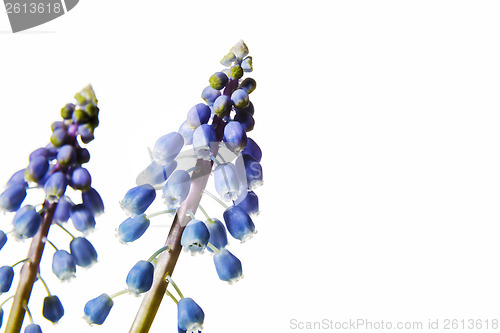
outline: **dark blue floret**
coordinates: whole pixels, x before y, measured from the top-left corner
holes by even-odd
[[[63,317],[64,313],[64,308],[60,300],[57,296],[53,295],[44,298],[43,305],[42,313],[45,318],[53,323],[56,323]]]

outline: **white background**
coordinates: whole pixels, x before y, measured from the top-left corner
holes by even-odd
[[[243,262],[245,278],[232,287],[218,280],[209,254],[195,258],[182,253],[174,277],[183,292],[200,303],[206,314],[204,333],[325,331],[292,329],[290,321],[346,320],[359,318],[374,321],[426,321],[433,319],[499,319],[500,301],[499,267],[500,133],[500,4],[496,1],[163,1],[85,0],[63,17],[23,33],[11,34],[6,14],[0,14],[0,181],[6,182],[12,173],[26,165],[29,152],[49,141],[51,122],[58,119],[60,109],[85,84],[92,82],[99,100],[101,124],[90,148],[93,183],[104,198],[107,209],[90,238],[99,253],[99,263],[88,271],[78,270],[76,280],[62,284],[52,276],[50,265],[53,250],[47,247],[41,271],[53,293],[61,296],[67,315],[54,327],[41,316],[43,286],[36,284],[30,306],[44,332],[127,332],[142,299],[120,295],[104,326],[89,327],[82,319],[84,302],[104,292],[113,293],[125,287],[126,274],[136,261],[149,257],[166,239],[168,218],[157,218],[145,236],[127,247],[118,243],[113,231],[125,217],[117,203],[132,185],[138,172],[148,163],[147,149],[160,135],[177,130],[190,107],[197,103],[210,75],[223,68],[217,63],[235,42],[244,38],[254,59],[254,77],[259,85],[251,97],[256,109],[256,129],[249,134],[262,146],[265,185],[258,190],[262,213],[255,220],[259,233],[245,245],[232,240],[230,248]],[[175,303],[165,298],[151,332],[176,332]],[[0,253],[0,264],[7,265],[23,258],[29,243],[9,242]],[[51,230],[50,238],[61,248],[68,248],[68,237],[58,230]],[[221,217],[222,208],[203,198],[204,206],[214,215]],[[9,229],[12,214],[0,217],[0,228]]]

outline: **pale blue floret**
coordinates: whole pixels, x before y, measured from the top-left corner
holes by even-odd
[[[190,191],[191,179],[189,173],[184,170],[177,170],[168,178],[166,183],[163,189],[163,196],[165,204],[167,205],[168,209],[177,209],[181,204],[187,197]]]
[[[120,224],[118,229],[117,236],[121,242],[125,243],[132,242],[136,240],[142,236],[149,227],[150,221],[145,214],[141,214],[133,217],[130,217]]]
[[[248,94],[245,90],[241,89],[237,89],[232,93],[231,98],[232,101],[235,107],[236,108],[241,110],[242,109],[246,108],[249,104],[249,96]]]
[[[209,238],[208,242],[213,246],[220,250],[224,248],[228,243],[226,229],[223,223],[219,220],[215,218],[211,218],[211,219],[204,222],[208,229],[209,233]],[[209,246],[207,248],[209,252],[214,252]]]
[[[147,209],[152,203],[156,197],[156,190],[152,185],[148,184],[144,184],[135,187],[131,189],[125,194],[124,198],[120,202],[120,206],[125,212],[127,214],[132,216],[144,213]]]
[[[209,120],[211,115],[211,110],[206,104],[200,103],[191,108],[188,112],[187,117],[187,123],[192,129],[196,129],[198,127],[203,124],[207,124]]]
[[[184,144],[184,138],[180,133],[176,132],[172,132],[159,138],[156,142],[153,149],[153,156],[156,161],[161,164],[166,164],[171,161],[174,160],[181,150]]]
[[[61,171],[51,174],[47,180],[44,185],[44,189],[47,200],[51,203],[56,202],[64,195],[68,183],[66,175]]]
[[[223,216],[228,231],[232,237],[239,240],[243,242],[249,239],[254,235],[255,231],[255,226],[252,220],[246,211],[242,208],[238,206],[233,205],[224,211]]]
[[[17,211],[13,219],[14,233],[16,238],[22,239],[29,238],[33,237],[37,232],[40,226],[42,218],[38,212],[30,205],[26,205]]]
[[[208,86],[204,88],[201,95],[202,99],[210,106],[212,106],[215,100],[221,95],[220,91],[215,89],[210,86]]]
[[[57,223],[63,223],[67,222],[70,216],[70,213],[71,209],[74,205],[70,199],[66,196],[62,196],[59,200],[53,215],[53,221]]]
[[[235,167],[232,163],[225,163],[217,166],[214,171],[214,182],[217,193],[221,196],[224,201],[229,201],[237,199],[241,192],[241,188],[240,181],[238,177],[236,172]]]
[[[76,230],[81,231],[79,232],[87,233],[91,231],[95,228],[95,224],[96,224],[94,216],[90,210],[83,204],[79,204],[72,207],[70,213],[70,218]]]
[[[186,120],[181,125],[178,131],[182,136],[183,136],[185,145],[191,145],[192,143],[194,131],[194,129],[189,126]]]
[[[189,252],[193,255],[197,253],[203,253],[208,242],[210,236],[209,231],[206,225],[202,221],[194,219],[189,222],[186,226],[183,232],[181,239],[181,244],[186,252]]]
[[[178,315],[178,326],[179,328],[188,332],[196,332],[203,329],[204,313],[200,306],[191,298],[183,298],[177,303]]]
[[[257,216],[259,213],[259,205],[258,196],[252,191],[244,191],[238,198],[234,203],[237,206],[243,209],[251,216]]]
[[[110,311],[114,304],[112,300],[109,295],[105,294],[101,294],[101,295],[87,302],[84,308],[84,314],[85,314],[84,318],[89,324],[93,324],[102,325],[108,316]]]
[[[160,164],[155,161],[151,162],[149,166],[139,174],[136,180],[136,185],[145,185],[143,184],[157,185],[162,183],[170,176],[177,166],[177,162],[174,160],[165,165]]]
[[[97,253],[93,245],[86,238],[82,237],[78,237],[73,239],[70,243],[70,252],[74,259],[76,264],[81,267],[89,267],[93,265],[93,264],[97,262]]]
[[[227,148],[234,152],[235,154],[239,154],[247,145],[247,136],[245,130],[239,122],[235,121],[231,121],[225,126],[224,131],[224,138],[223,138]]]
[[[60,280],[65,281],[69,280],[74,277],[76,270],[76,263],[74,257],[69,253],[65,250],[58,250],[53,254],[52,269],[53,272]]]
[[[214,128],[210,125],[205,124],[200,126],[194,131],[193,138],[193,149],[195,154],[198,158],[202,158],[206,160],[209,160],[218,145]]]
[[[27,195],[25,186],[17,184],[14,184],[5,189],[5,191],[0,194],[0,210],[8,212],[12,212],[18,210]]]
[[[14,276],[14,271],[12,267],[10,266],[3,266],[1,267],[0,268],[0,294],[7,292],[10,290]]]
[[[241,261],[229,251],[225,248],[214,254],[213,258],[216,270],[219,277],[222,281],[225,281],[231,284],[238,281],[243,277],[242,266]]]
[[[130,292],[136,295],[138,295],[147,291],[151,288],[153,281],[154,271],[154,267],[152,263],[148,261],[142,260],[137,262],[129,272],[126,278],[126,283]]]
[[[25,327],[24,333],[42,333],[41,327],[37,324],[33,324],[35,323],[31,324],[30,324]]]

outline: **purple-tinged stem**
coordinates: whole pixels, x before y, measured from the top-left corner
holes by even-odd
[[[20,278],[6,326],[5,333],[19,333],[21,329],[24,318],[26,312],[25,305],[28,304],[32,289],[37,277],[40,261],[42,257],[46,239],[51,225],[53,216],[57,203],[48,204],[47,202],[43,204],[46,208],[43,214],[43,218],[39,229],[36,235],[33,237],[27,257],[29,260],[24,263],[21,269]]]

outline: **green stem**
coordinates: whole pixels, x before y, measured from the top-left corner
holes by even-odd
[[[220,250],[212,244],[211,243],[207,243],[207,247],[208,247],[215,253],[220,253]]]
[[[167,289],[165,293],[177,304],[178,304],[178,301],[173,294],[171,294]]]
[[[12,295],[10,296],[6,299],[0,304],[0,308],[7,302],[15,297],[13,296],[15,295]]]
[[[199,208],[202,212],[206,218],[209,222],[210,223],[214,223],[214,222],[209,216],[205,210],[200,204],[199,207]]]
[[[189,209],[187,212],[189,216],[190,216],[192,220],[193,220],[197,219],[195,217],[195,215],[192,210]]]
[[[21,271],[19,281],[14,298],[14,301],[11,308],[4,333],[19,333],[26,313],[25,305],[28,304],[32,289],[38,273],[40,261],[42,256],[45,244],[45,240],[48,234],[56,206],[56,202],[51,204],[47,204],[47,209],[44,210],[42,222],[36,235],[33,237],[28,254],[29,261],[25,262]]]
[[[29,260],[29,258],[26,258],[17,262],[11,266],[13,268],[19,264],[25,262]]]
[[[31,312],[28,307],[26,303],[25,304],[24,302],[23,307],[27,313],[29,318],[30,324],[33,324],[33,318]]]
[[[40,274],[36,275],[38,276],[38,278],[42,283],[49,297],[50,296],[52,295],[48,287],[48,286],[44,280],[41,276]]]
[[[170,276],[171,275],[167,275],[166,279],[174,288],[182,300],[183,297],[184,299],[184,297],[180,290],[176,284],[172,279]]]
[[[45,239],[45,241],[51,245],[55,250],[57,253],[58,249],[53,242],[52,243],[49,239]]]
[[[55,225],[57,225],[59,227],[65,232],[73,239],[77,238],[69,231],[59,223],[55,223]]]
[[[227,205],[221,200],[213,194],[206,190],[203,192],[206,194],[223,206],[226,210],[227,209],[230,207]]]
[[[167,250],[167,252],[170,248],[170,245],[167,245],[159,249],[152,255],[150,257],[147,261],[151,262],[161,253]]]
[[[151,218],[165,214],[173,213],[177,210],[171,209],[169,210],[164,210],[147,215],[146,218],[151,219]]]
[[[129,292],[129,289],[126,289],[119,291],[109,296],[112,299],[121,295],[125,294]]]

